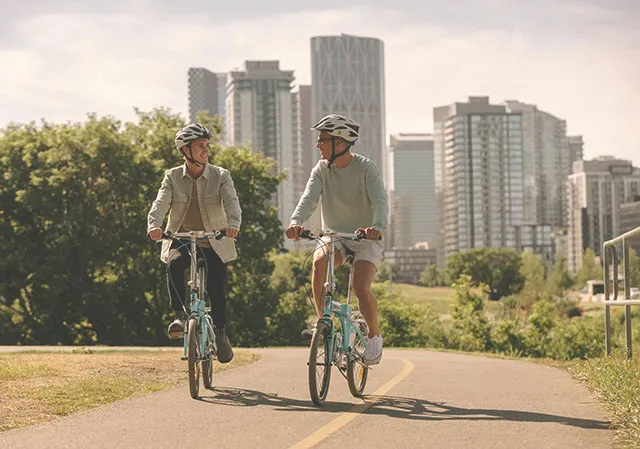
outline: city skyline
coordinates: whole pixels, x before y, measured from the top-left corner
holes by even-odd
[[[290,2],[268,6],[256,4],[241,11],[229,4],[208,13],[192,2],[180,7],[163,2],[113,2],[107,5],[41,1],[28,4],[8,4],[0,6],[3,43],[0,54],[3,71],[0,75],[0,123],[40,121],[41,116],[55,123],[84,120],[89,112],[133,121],[135,106],[143,110],[165,106],[188,117],[183,78],[188,67],[205,67],[215,72],[232,70],[248,59],[279,60],[283,66],[294,70],[298,84],[309,84],[311,77],[309,41],[312,36],[348,34],[379,39],[385,44],[386,110],[386,138],[395,133],[433,133],[431,108],[481,94],[502,101],[514,98],[526,103],[537,105],[568,122],[567,135],[583,135],[585,159],[608,153],[640,165],[634,129],[640,114],[634,104],[640,99],[638,47],[634,45],[640,32],[633,24],[640,6],[630,1],[597,2],[591,1],[554,2],[542,1],[533,6],[521,1],[484,0],[477,2],[463,1],[453,6],[437,5],[433,2],[376,2],[367,8],[356,3],[348,7],[329,1],[321,7],[297,6]],[[536,21],[544,18],[547,30],[537,30]]]

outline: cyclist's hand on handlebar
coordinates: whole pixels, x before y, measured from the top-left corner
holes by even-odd
[[[359,228],[356,230],[356,234],[360,233],[364,233],[366,239],[371,240],[377,240],[381,239],[382,235],[382,233],[376,229],[372,227],[367,227],[369,228]]]
[[[148,233],[149,238],[154,241],[158,241],[158,240],[162,239],[162,229],[160,228],[152,228]]]
[[[224,230],[224,235],[228,238],[234,238],[238,236],[239,230],[238,228],[229,227]]]
[[[291,225],[286,229],[285,233],[286,237],[290,239],[298,239],[303,231],[304,230],[304,226],[295,225]]]

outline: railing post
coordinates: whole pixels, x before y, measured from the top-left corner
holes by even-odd
[[[624,283],[625,299],[630,300],[630,285],[629,278],[630,274],[629,253],[629,247],[625,239],[622,240],[623,250],[624,276]],[[625,317],[626,335],[627,357],[629,361],[632,357],[632,337],[631,314],[631,305],[627,304],[625,307]]]
[[[611,337],[611,307],[618,306],[625,306],[626,351],[628,360],[632,359],[632,324],[631,305],[640,305],[640,300],[631,298],[630,270],[631,271],[629,255],[630,251],[628,240],[634,237],[640,236],[640,227],[636,228],[610,240],[602,243],[602,250],[605,290],[605,299],[604,303],[605,311],[605,341],[606,355],[610,357],[612,344]],[[619,278],[619,265],[618,252],[616,246],[618,244],[622,244],[623,272],[624,298],[618,301],[619,287],[618,276]],[[610,292],[613,290],[613,298]]]
[[[610,297],[610,283],[609,262],[608,245],[605,243],[603,243],[603,247],[602,254],[604,258],[604,276],[605,292],[604,290],[605,298],[605,340],[606,356],[611,356],[611,334],[610,311],[609,303]]]

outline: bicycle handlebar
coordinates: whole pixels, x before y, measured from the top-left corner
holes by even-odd
[[[202,231],[176,232],[177,233],[163,232],[162,235],[162,239],[176,239],[185,238],[189,239],[193,238],[197,239],[201,239],[209,237],[213,237],[215,240],[220,240],[226,237],[225,234],[225,230],[217,230],[212,232]]]
[[[303,230],[299,237],[311,240],[325,236],[333,236],[345,239],[348,239],[356,241],[364,240],[368,240],[364,231],[357,231],[352,234],[348,233],[344,233],[329,231],[321,231],[315,235],[311,230]],[[382,240],[382,236],[379,236],[377,240]]]

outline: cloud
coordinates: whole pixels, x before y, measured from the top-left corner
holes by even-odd
[[[613,32],[609,20],[616,15],[616,7],[602,12],[590,3],[562,2],[564,14],[551,7],[538,9],[527,19],[514,19],[506,8],[501,20],[486,21],[472,27],[452,26],[447,21],[415,11],[376,7],[360,7],[221,20],[186,8],[180,13],[167,14],[157,11],[147,14],[120,12],[98,14],[79,12],[26,16],[12,23],[13,35],[21,38],[12,48],[0,49],[0,104],[0,126],[10,121],[30,121],[44,117],[56,122],[83,119],[87,113],[112,114],[122,119],[133,119],[133,106],[146,110],[158,106],[166,106],[187,115],[187,67],[205,67],[218,72],[242,66],[244,59],[278,59],[282,69],[294,70],[299,83],[310,84],[310,36],[344,33],[382,38],[386,46],[387,133],[432,131],[432,107],[466,99],[468,95],[489,95],[494,103],[513,98],[538,105],[542,109],[567,120],[569,132],[585,136],[587,155],[612,154],[640,161],[636,147],[635,127],[640,118],[636,105],[640,100],[639,47],[634,43],[635,29],[619,25]],[[540,16],[556,17],[555,27],[545,32],[533,31],[529,21]],[[137,10],[150,5],[142,1]],[[589,23],[588,33],[581,27]]]

